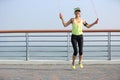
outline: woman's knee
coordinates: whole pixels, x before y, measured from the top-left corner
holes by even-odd
[[[82,54],[83,56],[83,52],[79,52],[80,57]]]
[[[74,52],[73,55],[76,56],[77,56],[77,52]]]

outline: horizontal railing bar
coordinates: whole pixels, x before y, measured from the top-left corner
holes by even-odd
[[[109,52],[106,50],[83,50],[83,52]],[[71,50],[70,52],[72,53],[74,51]]]
[[[27,47],[25,46],[0,46],[1,47]]]
[[[66,32],[71,32],[71,30],[0,30],[0,33],[56,33],[54,32],[59,33],[57,32],[61,33]]]
[[[120,37],[120,33],[119,35],[112,35],[111,33],[111,37]]]
[[[4,35],[5,36],[0,36],[1,37],[21,37],[19,38],[24,37],[26,36],[18,36],[20,35],[16,36],[10,36],[12,35],[8,36]]]
[[[84,45],[84,47],[108,47],[108,45]]]
[[[106,29],[102,30],[104,29],[100,29],[98,30],[83,30],[83,32],[120,32],[120,30],[118,29]]]
[[[29,40],[29,42],[67,42],[67,40]],[[84,40],[84,42],[107,42],[109,40]],[[26,42],[24,41],[16,41],[12,40],[14,41],[0,41],[1,42]],[[110,40],[113,42],[119,42],[120,40]],[[71,40],[70,39],[70,41],[71,41]]]
[[[111,45],[111,47],[120,47],[120,45]]]
[[[26,42],[24,41],[0,41],[1,42]]]
[[[39,46],[35,45],[31,46],[29,44],[29,47],[67,47],[67,45],[65,46],[58,45],[58,46],[44,45],[37,45]],[[108,45],[84,45],[84,47],[108,47]],[[7,46],[0,46],[1,47],[26,47],[24,46],[11,46],[5,45]],[[120,45],[110,45],[113,47],[119,47]],[[73,46],[68,46],[71,47]]]
[[[67,37],[67,35],[57,35],[59,34],[55,35],[57,34],[53,35],[52,34],[50,35],[27,35],[30,37]],[[14,36],[10,35],[2,35],[4,36],[0,36],[1,37],[26,37],[24,36],[20,36],[18,35],[16,36],[12,35]]]
[[[82,35],[85,37],[107,37],[109,35]]]
[[[67,35],[29,35],[29,37],[67,37]],[[84,37],[107,37],[109,35],[84,35]],[[10,36],[7,35],[3,35],[5,36],[0,36],[1,37],[26,37],[24,35],[22,36],[16,35],[18,36],[14,36],[8,35]],[[118,35],[112,35],[110,36],[116,37],[120,36]]]
[[[33,35],[35,36],[31,35],[33,36],[29,35],[29,37],[67,37],[67,35]]]
[[[67,42],[67,40],[29,40],[29,42]],[[107,42],[109,40],[84,40],[84,42]],[[26,42],[24,41],[0,41],[1,42]],[[120,40],[110,40],[113,42],[119,42]],[[70,41],[71,41],[71,40],[70,39]]]
[[[28,56],[31,57],[68,57],[66,56]]]
[[[37,51],[29,51],[32,52],[66,52],[68,50],[64,51],[39,51],[35,50]]]
[[[67,37],[66,33],[65,35],[60,35],[56,34],[58,35],[54,35],[50,34],[52,35],[48,35],[44,34],[46,35],[29,35],[29,37]],[[94,36],[97,37],[95,36],[101,37],[99,36],[103,37],[107,37],[108,35],[107,34],[101,35],[94,34],[96,35],[91,34],[89,35],[84,35],[84,37],[89,37]],[[6,35],[0,36],[1,37],[25,37],[24,34],[22,35]],[[115,37],[114,36],[118,37],[120,35],[111,35],[111,36]]]
[[[120,42],[120,40],[111,40],[109,41],[116,42]]]
[[[57,41],[61,42],[62,41],[68,41],[66,40],[29,40],[29,42],[33,42],[40,41],[53,41],[51,42]],[[17,41],[14,40],[8,40],[10,41],[5,40],[3,41],[1,40],[0,42],[25,42],[25,40],[21,41],[23,40],[19,41],[15,40]],[[101,42],[105,41],[109,41],[107,40],[83,40],[86,41],[91,41],[89,42],[96,41],[103,41]],[[113,41],[120,41],[120,40],[110,40]],[[71,41],[70,39],[69,41]]]
[[[94,50],[93,51],[91,50],[87,50],[89,51],[84,50],[84,52],[109,52],[106,50],[96,50],[98,51]],[[64,51],[29,51],[32,52],[66,52],[68,50]],[[0,51],[1,52],[26,52],[24,51]],[[119,52],[117,51],[111,51],[114,52]],[[69,51],[72,52],[74,51]]]
[[[89,50],[87,51],[83,51],[86,52],[109,52],[106,50]]]
[[[0,30],[0,33],[48,33],[46,32],[50,33],[51,31],[51,33],[55,32],[53,33],[58,32],[56,33],[61,32],[59,33],[63,32],[61,33],[66,32],[71,32],[71,30]],[[104,30],[106,29],[102,30],[104,29],[99,30],[101,29],[97,30],[83,30],[83,32],[120,32],[120,30],[118,29],[110,29]]]
[[[28,36],[31,37],[67,37],[67,35],[52,35],[54,36],[50,35],[41,35],[43,36],[39,35],[41,36]],[[84,35],[84,37],[107,37],[107,35]],[[19,38],[24,37],[26,36],[9,36],[3,35],[5,36],[0,36],[1,37],[21,37]],[[112,35],[110,36],[113,37],[118,37],[119,35],[116,36]]]
[[[29,42],[67,42],[67,40],[29,40]]]
[[[112,55],[112,57],[120,57],[120,55]]]
[[[106,57],[107,59],[108,55],[103,55],[99,56],[101,55],[97,56],[96,56],[84,55],[84,57]],[[71,55],[71,57],[72,57],[72,56]]]
[[[84,40],[84,42],[107,42],[109,40]]]
[[[25,52],[25,50],[23,51],[0,51],[1,52]]]
[[[48,50],[50,51],[40,51],[42,50],[38,51],[37,50],[35,51],[29,51],[32,52],[66,52],[68,50],[63,50],[65,51],[62,50],[52,51]],[[109,52],[106,50],[82,50],[85,52]],[[1,52],[26,52],[24,51],[0,51]],[[111,50],[111,52],[120,52],[120,50]],[[72,52],[74,51],[69,51]]]
[[[66,56],[28,56],[31,57],[68,57]],[[27,57],[25,56],[0,56],[1,57]],[[86,57],[108,57],[106,56],[83,56]],[[120,55],[112,55],[112,57],[120,57]]]
[[[111,50],[111,52],[120,52],[120,50]]]
[[[108,45],[83,45],[83,47],[108,47]],[[71,47],[72,47],[72,45],[68,46]],[[78,47],[78,46],[77,45],[77,47]]]
[[[23,57],[23,58],[27,56],[0,56],[1,57]]]
[[[31,41],[27,41],[30,42],[68,42],[64,40],[29,40]],[[1,42],[26,42],[24,41],[0,41]]]
[[[108,47],[108,45],[98,45],[100,46],[96,45],[84,45],[84,47]],[[51,46],[47,45],[47,46],[42,45],[40,46],[28,46],[31,47],[68,47],[66,46]],[[68,46],[71,47],[73,46]]]
[[[53,46],[49,45],[45,46],[43,45],[39,45],[41,46],[28,46],[31,47],[67,47],[67,45],[65,46]]]
[[[30,36],[29,34],[29,37],[67,37],[67,35],[34,35]],[[84,35],[84,37],[101,37],[99,36],[103,37],[107,37],[109,35]]]
[[[27,42],[66,42],[68,40],[30,40]],[[84,42],[105,42],[109,40],[107,40],[84,40]],[[14,40],[6,41],[8,40],[4,41],[1,40],[0,42],[26,42],[24,40],[22,41],[15,41]],[[115,42],[119,41],[120,41],[120,40],[110,40],[113,41],[117,41]],[[69,41],[71,41],[70,39]]]
[[[83,56],[86,57],[106,57],[107,58],[109,56]]]
[[[68,57],[66,56],[28,56],[31,57]],[[25,56],[0,56],[1,57],[27,57]],[[106,56],[83,56],[86,57],[108,57]],[[120,57],[118,56],[112,56],[115,57]]]

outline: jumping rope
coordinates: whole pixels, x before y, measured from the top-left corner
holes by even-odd
[[[96,8],[94,3],[93,0],[90,0],[93,8],[94,10],[94,12],[96,16],[97,19],[98,17],[98,16]]]
[[[61,6],[60,8],[61,4],[60,6],[60,0],[58,0],[58,9],[60,14],[61,12]]]
[[[98,17],[98,16],[96,8],[94,3],[93,0],[90,0],[94,11],[94,13],[96,17],[97,19]],[[58,6],[59,12],[61,15],[61,9],[60,4],[60,0],[58,0]],[[79,0],[74,0],[77,1],[81,1]]]

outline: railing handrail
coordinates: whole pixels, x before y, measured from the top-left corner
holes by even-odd
[[[40,33],[41,32],[43,33],[46,32],[44,33],[49,32],[71,32],[71,30],[0,30],[0,33]],[[120,29],[99,29],[97,30],[83,30],[83,32],[120,32]]]

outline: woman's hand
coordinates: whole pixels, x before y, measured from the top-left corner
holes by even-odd
[[[60,20],[61,19],[63,19],[63,17],[62,13],[59,13]]]
[[[65,22],[62,14],[60,13],[59,12],[59,16],[61,20],[64,27],[66,27],[72,23],[72,18],[67,22]]]
[[[97,17],[96,21],[91,24],[89,24],[85,27],[89,28],[98,23],[99,19]]]
[[[97,24],[99,20],[98,17],[94,23],[95,24]]]

